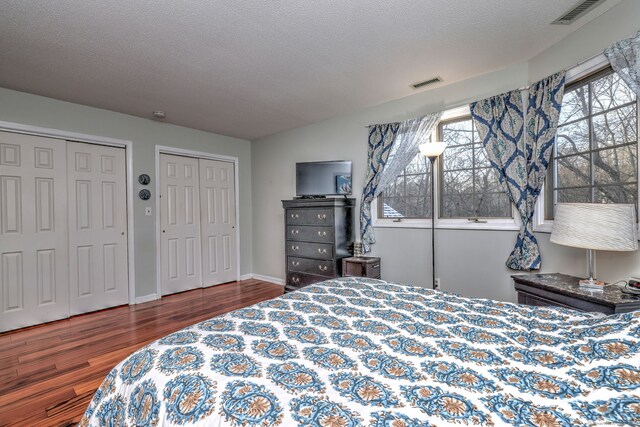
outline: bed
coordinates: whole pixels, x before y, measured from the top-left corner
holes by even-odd
[[[560,309],[531,307],[482,299],[470,299],[437,291],[365,278],[346,278],[322,282],[282,296],[193,325],[141,348],[112,369],[96,393],[79,425],[175,426],[196,425],[219,426],[269,426],[378,427],[466,425],[496,425],[569,426],[604,424],[640,425],[640,311],[611,316]]]

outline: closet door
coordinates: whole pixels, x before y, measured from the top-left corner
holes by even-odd
[[[67,226],[66,146],[64,141],[34,136],[0,132],[0,332],[68,317],[69,313],[68,286]]]
[[[160,154],[160,180],[161,192],[160,196],[161,236],[161,276],[162,294],[166,295],[191,289],[202,287],[201,264],[199,182],[198,159],[180,156]]]
[[[120,148],[73,142],[67,142],[69,235],[70,303],[72,315],[106,308],[128,303],[127,225],[125,150]]]
[[[202,245],[203,283],[204,287],[227,282],[237,280],[236,238],[235,201],[235,186],[234,167],[233,163],[228,162],[199,159],[200,178],[201,222]]]

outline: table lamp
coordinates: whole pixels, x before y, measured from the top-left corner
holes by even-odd
[[[434,165],[437,158],[443,153],[446,148],[446,143],[438,141],[434,141],[419,145],[419,149],[422,154],[430,160],[431,164],[430,170],[431,188],[430,192],[432,221],[431,220],[432,242],[432,288],[436,288],[435,258],[435,217],[434,210],[435,206],[434,199]]]
[[[550,241],[561,245],[587,249],[588,257],[588,279],[580,280],[580,287],[589,290],[602,289],[604,283],[594,278],[594,250],[619,251],[633,251],[638,249],[636,214],[634,205],[628,204],[563,203],[559,203],[556,208],[555,216]]]

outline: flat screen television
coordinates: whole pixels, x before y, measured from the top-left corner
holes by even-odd
[[[337,161],[325,161],[296,163],[296,195],[309,197],[316,196],[349,195],[352,193],[351,184],[352,162],[345,160],[339,160]]]

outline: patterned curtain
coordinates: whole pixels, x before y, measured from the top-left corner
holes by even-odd
[[[640,30],[635,36],[615,43],[604,51],[604,55],[606,56],[615,72],[630,86],[639,97],[640,95]]]
[[[518,90],[473,103],[469,107],[491,165],[499,172],[499,178],[509,197],[516,207],[522,222],[515,246],[506,263],[509,268],[516,270],[535,270],[540,268],[541,260],[537,241],[533,233],[533,215],[536,201],[545,178],[555,138],[564,91],[564,72],[560,72],[530,86],[528,93],[528,103],[524,122],[522,93]]]
[[[375,239],[372,225],[371,202],[394,182],[396,178],[419,152],[419,144],[426,142],[430,133],[441,117],[441,113],[433,113],[426,116],[397,123],[375,125],[369,126],[368,155],[368,168],[360,206],[360,221],[361,241],[363,245],[363,253],[370,253],[370,246],[375,243]]]

